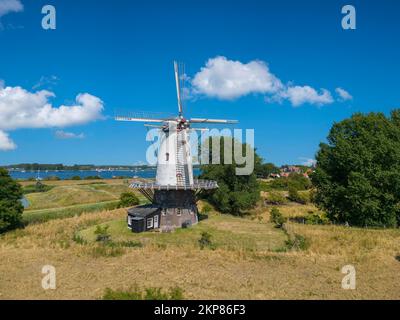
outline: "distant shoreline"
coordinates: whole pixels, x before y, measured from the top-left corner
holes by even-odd
[[[39,180],[47,181],[50,180],[88,180],[111,179],[129,179],[136,178],[153,179],[156,175],[156,167],[147,167],[143,168],[125,169],[112,170],[114,169],[106,170],[97,169],[95,170],[42,170],[38,171],[30,170],[10,170],[9,173],[12,178],[20,181]],[[194,170],[194,174],[198,175],[200,171],[197,167]]]
[[[41,164],[33,163],[31,164],[20,164],[4,165],[0,165],[0,167],[8,170],[9,171],[35,171],[33,172],[42,171],[95,171],[99,170],[104,171],[122,171],[141,170],[156,169],[156,166],[150,165],[75,165],[51,164]],[[200,167],[195,165],[194,165],[193,168]]]

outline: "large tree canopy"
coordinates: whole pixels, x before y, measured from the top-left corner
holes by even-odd
[[[16,228],[22,225],[22,217],[23,207],[20,201],[23,195],[22,190],[19,184],[10,177],[7,170],[0,168],[0,233],[4,232],[11,229]]]
[[[212,139],[220,139],[220,147],[221,145],[220,156],[221,164],[217,164],[201,165],[201,172],[200,179],[217,180],[219,188],[215,190],[207,191],[203,191],[203,196],[219,210],[224,213],[239,214],[255,206],[260,197],[259,185],[254,171],[249,175],[237,175],[236,170],[237,167],[243,167],[243,165],[239,165],[235,162],[232,149],[232,164],[225,164],[224,146],[225,139],[233,139],[229,137],[213,137]],[[243,156],[247,152],[254,152],[254,158],[255,166],[259,165],[261,159],[249,145],[241,144]],[[210,147],[209,159],[212,160],[213,155]]]
[[[389,118],[381,113],[370,113],[366,115],[357,113],[350,118],[333,125],[328,136],[328,143],[321,143],[316,157],[317,163],[316,171],[312,176],[312,181],[316,188],[315,201],[319,207],[325,209],[331,220],[343,223],[347,222],[351,225],[362,226],[397,226],[400,220],[400,110],[394,110]]]

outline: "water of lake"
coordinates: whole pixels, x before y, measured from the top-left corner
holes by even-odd
[[[63,180],[70,179],[75,176],[81,177],[82,179],[89,176],[98,176],[104,179],[110,179],[114,177],[118,177],[143,178],[155,178],[156,174],[156,168],[145,168],[147,169],[135,170],[109,170],[103,171],[89,170],[75,171],[71,170],[61,171],[40,171],[39,173],[35,171],[11,171],[9,172],[12,178],[26,180],[30,178],[36,179],[38,176],[42,179],[52,176],[56,176]],[[199,175],[200,171],[199,169],[195,168],[194,173],[195,176]]]

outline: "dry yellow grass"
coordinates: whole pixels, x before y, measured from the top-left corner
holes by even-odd
[[[141,248],[124,248],[124,253],[116,257],[93,257],[93,250],[98,244],[81,245],[72,240],[74,233],[92,225],[124,218],[125,210],[114,210],[48,222],[12,232],[0,237],[0,299],[95,299],[101,297],[105,288],[126,289],[136,284],[142,287],[162,287],[166,289],[175,286],[183,288],[185,298],[203,299],[400,299],[400,285],[398,279],[400,264],[394,257],[400,253],[399,230],[370,230],[332,226],[314,226],[288,223],[289,231],[305,236],[311,245],[306,251],[291,251],[287,252],[234,250],[222,248],[201,250],[195,245],[182,247],[173,245],[163,246],[148,244]],[[342,290],[341,285],[341,268],[346,264],[354,264],[357,272],[357,290]],[[41,286],[41,267],[46,264],[55,265],[57,273],[57,290],[43,290]],[[234,225],[220,225],[235,233],[244,231],[235,221]],[[259,208],[259,215],[267,217],[266,209]],[[266,224],[267,218],[253,223]],[[281,209],[291,211],[293,205]],[[249,223],[249,219],[243,219],[243,223]]]

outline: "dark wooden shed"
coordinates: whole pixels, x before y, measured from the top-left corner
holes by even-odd
[[[128,227],[131,228],[132,232],[138,233],[154,229],[158,229],[160,226],[160,222],[161,208],[157,206],[153,205],[143,205],[128,209],[128,218],[127,216]]]

